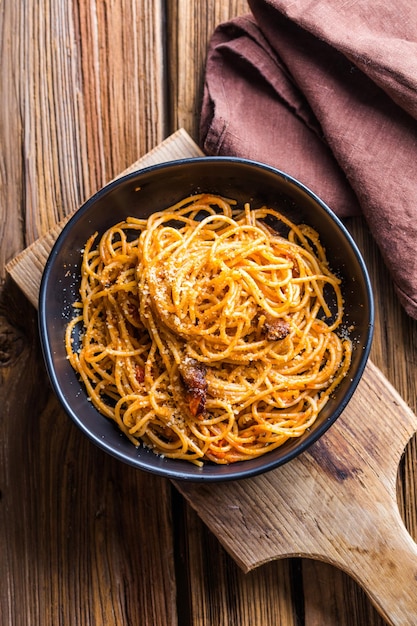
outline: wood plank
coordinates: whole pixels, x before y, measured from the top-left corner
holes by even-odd
[[[124,0],[117,2],[43,0],[5,3],[0,10],[2,115],[0,121],[0,268],[0,401],[2,426],[0,430],[0,622],[16,626],[70,624],[176,624],[177,614],[169,483],[122,466],[90,444],[66,418],[49,386],[39,346],[36,312],[7,275],[4,264],[21,250],[47,233],[107,180],[131,164],[165,137],[167,129],[164,56],[165,48],[163,0],[154,0],[151,12],[147,0]]]
[[[221,626],[229,626],[232,614],[236,616],[236,623],[240,626],[257,626],[273,624],[285,626],[297,626],[297,607],[303,601],[299,594],[300,590],[295,582],[293,563],[287,560],[274,561],[261,568],[245,574],[224,550],[214,534],[209,531],[191,508],[187,507],[185,515],[185,527],[187,531],[184,543],[184,556],[189,579],[188,587],[192,590],[190,611],[192,616],[190,622],[194,626],[208,626],[214,624]]]
[[[199,137],[199,121],[204,80],[204,72],[208,41],[217,25],[238,15],[242,15],[249,12],[247,0],[167,0],[169,89],[171,95],[170,108],[171,132],[178,128],[183,127],[198,144]]]
[[[24,14],[14,15],[11,8],[9,20],[17,22],[21,48],[16,55],[18,88],[18,109],[22,118],[22,157],[25,179],[24,191],[26,243],[30,243],[46,232],[116,174],[121,171],[162,140],[167,134],[165,109],[166,105],[162,0],[156,0],[149,12],[147,0],[125,0],[121,2],[59,2],[55,0],[43,0],[38,3],[30,3]],[[15,3],[17,13],[23,4]],[[14,94],[14,81],[8,86]]]
[[[304,589],[305,626],[384,626],[388,623],[383,619],[371,604],[362,589],[348,576],[340,570],[328,564],[318,561],[304,559],[302,569],[303,579],[306,583]]]
[[[0,86],[2,113],[0,117],[0,233],[0,282],[6,277],[5,263],[25,247],[25,243],[23,198],[25,189],[21,184],[25,163],[22,157],[22,143],[23,123],[21,111],[24,85],[15,77],[19,76],[19,67],[20,47],[24,45],[21,34],[25,15],[20,3],[12,3],[2,6],[0,13],[1,61]]]
[[[125,467],[101,452],[83,437],[67,418],[46,384],[37,344],[26,344],[17,361],[9,367],[7,380],[3,371],[0,398],[2,409],[1,460],[8,473],[2,474],[1,487],[2,493],[0,547],[2,557],[0,561],[2,623],[19,625],[30,624],[100,624],[157,623],[162,626],[176,621],[176,593],[172,561],[169,557],[173,552],[171,522],[169,513],[170,489],[166,482]],[[21,298],[16,300],[20,316],[25,310]],[[28,315],[33,331],[36,326],[34,316]]]

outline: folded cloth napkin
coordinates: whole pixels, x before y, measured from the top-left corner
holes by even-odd
[[[342,218],[362,212],[389,268],[401,303],[410,316],[417,318],[417,7],[415,0],[318,0],[249,0],[251,13],[220,25],[211,37],[206,66],[206,76],[200,122],[201,146],[208,155],[234,155],[262,161],[278,168],[297,178],[318,195]]]

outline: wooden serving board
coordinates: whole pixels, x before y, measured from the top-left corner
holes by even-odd
[[[328,432],[305,453],[282,467],[260,476],[235,482],[211,484],[180,482],[174,484],[243,570],[248,571],[274,559],[293,556],[310,557],[328,562],[344,570],[360,584],[384,619],[394,626],[414,626],[417,622],[417,546],[406,530],[398,510],[396,495],[396,479],[399,462],[409,440],[417,429],[417,418],[375,365],[369,360],[361,381],[349,405]],[[43,268],[53,244],[65,222],[63,222],[8,263],[7,270],[36,308]],[[180,130],[121,174],[160,162],[202,155],[201,151],[184,130]]]

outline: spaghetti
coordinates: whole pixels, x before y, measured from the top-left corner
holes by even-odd
[[[290,438],[299,437],[310,427],[350,367],[351,341],[336,334],[344,316],[340,280],[331,272],[317,233],[306,225],[297,226],[281,214],[265,207],[252,210],[248,204],[239,210],[234,202],[214,195],[202,194],[186,198],[171,208],[152,214],[147,220],[131,217],[109,229],[96,244],[97,233],[88,239],[83,253],[80,300],[73,305],[77,312],[66,329],[66,351],[72,367],[79,374],[96,409],[113,420],[136,446],[141,443],[160,455],[201,464],[206,461],[223,464],[255,458],[280,446]],[[329,308],[327,289],[334,295],[333,313]]]

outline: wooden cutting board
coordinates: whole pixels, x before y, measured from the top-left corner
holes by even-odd
[[[399,462],[409,439],[417,429],[417,418],[374,364],[369,361],[361,381],[349,405],[328,432],[305,453],[282,467],[260,476],[235,482],[210,484],[179,482],[174,484],[243,570],[248,571],[274,559],[293,556],[314,558],[328,562],[344,570],[360,584],[384,619],[394,626],[414,626],[417,622],[417,546],[406,530],[398,510],[396,495],[396,479]],[[7,270],[36,308],[42,272],[52,246],[63,226],[62,222],[7,264]],[[200,150],[184,130],[180,130],[121,174],[161,162],[202,155]]]

